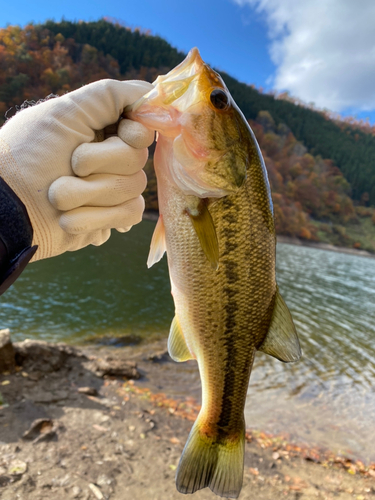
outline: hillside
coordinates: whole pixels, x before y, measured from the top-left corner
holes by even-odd
[[[353,199],[368,201],[375,206],[375,137],[357,128],[347,125],[340,126],[337,122],[328,119],[323,114],[309,108],[297,105],[286,100],[278,99],[271,95],[263,94],[252,88],[224,74],[223,77],[235,100],[248,119],[255,119],[259,112],[263,110],[268,110],[274,118],[276,124],[284,123],[292,130],[296,138],[306,146],[312,154],[332,159],[335,164],[339,167],[351,185]]]
[[[284,124],[277,125],[268,111],[260,111],[255,120],[249,121],[261,148],[267,167],[273,197],[276,229],[277,234],[299,238],[303,240],[330,243],[334,245],[362,249],[375,253],[375,212],[373,208],[355,205],[350,197],[350,186],[340,170],[331,160],[311,155],[303,144],[299,142],[289,128]],[[146,190],[146,209],[157,210],[157,186],[151,158],[146,167],[148,186]]]
[[[224,78],[231,93],[253,128],[262,149],[269,172],[275,207],[277,233],[301,238],[366,249],[375,252],[375,210],[367,205],[375,205],[375,137],[361,130],[329,120],[324,114],[262,93],[224,74]],[[61,94],[102,78],[128,79],[135,78],[153,81],[158,74],[163,74],[182,60],[184,55],[161,38],[100,20],[94,23],[48,22],[43,25],[11,26],[0,30],[0,112],[2,116],[11,108],[9,115],[26,100],[36,101],[52,93]],[[155,208],[156,195],[151,163],[147,167],[149,171],[148,206]]]
[[[248,119],[255,119],[260,111],[268,110],[274,118],[276,124],[285,123],[293,132],[298,141],[302,141],[312,154],[332,159],[341,170],[351,185],[354,200],[368,199],[375,206],[375,137],[360,130],[349,126],[343,127],[318,112],[285,100],[277,99],[270,95],[262,94],[250,86],[243,84],[226,74],[222,75],[235,100]],[[118,61],[121,74],[125,75],[135,69],[139,71],[144,68],[172,68],[185,57],[161,38],[142,34],[102,21],[94,23],[72,23],[65,21],[60,23],[47,22],[44,26],[56,35],[60,33],[66,38],[73,38],[78,45],[87,43]]]

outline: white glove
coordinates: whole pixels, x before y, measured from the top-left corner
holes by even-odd
[[[148,157],[148,147],[154,139],[154,133],[138,123],[128,120],[121,120],[118,130],[118,136],[111,137],[102,142],[92,142],[104,127],[116,123],[125,107],[138,99],[153,88],[148,82],[130,81],[101,80],[58,98],[54,98],[19,112],[0,129],[0,175],[26,206],[34,232],[33,245],[39,245],[33,260],[38,260],[85,247],[89,244],[99,245],[108,240],[112,227],[124,232],[141,220],[144,209],[144,201],[141,195],[146,185],[146,177],[142,169]]]

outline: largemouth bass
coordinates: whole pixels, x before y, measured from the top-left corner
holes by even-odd
[[[244,408],[251,369],[256,351],[261,350],[285,362],[298,360],[302,352],[290,313],[279,293],[275,278],[275,233],[272,203],[266,168],[256,139],[246,120],[234,102],[220,75],[205,64],[196,48],[191,50],[184,61],[166,75],[157,78],[154,89],[124,111],[126,115],[157,131],[158,139],[154,160],[157,179],[160,216],[152,239],[148,265],[158,262],[166,250],[176,314],[171,327],[168,342],[169,355],[176,361],[197,360],[202,384],[202,407],[186,443],[176,474],[176,486],[180,492],[189,494],[207,486],[219,496],[237,498],[242,486],[245,437]]]

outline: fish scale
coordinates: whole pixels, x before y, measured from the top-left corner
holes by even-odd
[[[292,318],[278,290],[275,278],[275,234],[272,203],[266,169],[255,136],[220,78],[202,60],[197,49],[193,49],[181,64],[165,76],[158,77],[154,89],[131,107],[128,116],[158,130],[159,134],[154,160],[158,186],[159,218],[152,240],[148,265],[158,261],[166,250],[176,314],[171,327],[168,343],[169,354],[177,361],[197,359],[202,385],[202,407],[185,446],[177,471],[176,480],[177,489],[184,494],[209,486],[217,495],[237,498],[242,487],[245,434],[244,408],[250,374],[256,350],[261,350],[286,362],[298,360],[301,353]]]
[[[201,414],[210,425],[225,433],[236,432],[243,426],[243,411],[251,368],[255,350],[263,341],[267,333],[272,313],[273,299],[275,292],[275,241],[270,204],[251,194],[252,185],[257,186],[258,165],[254,168],[250,167],[245,185],[236,194],[214,201],[209,208],[217,231],[220,251],[220,267],[215,273],[199,245],[197,236],[185,211],[186,200],[159,168],[156,160],[155,165],[158,180],[159,204],[166,230],[166,246],[176,312],[187,343],[197,359],[202,380],[203,397]]]

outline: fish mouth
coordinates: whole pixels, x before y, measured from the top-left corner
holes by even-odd
[[[194,76],[199,73],[206,64],[205,64],[200,55],[200,53],[197,47],[193,47],[189,52],[184,60],[177,66],[165,75],[159,76],[157,78],[153,83],[153,86],[166,81],[172,81],[184,79],[189,77]]]
[[[123,111],[122,116],[123,118],[130,117],[130,113],[135,112],[145,103],[155,98],[159,97],[159,93],[158,88],[162,88],[168,85],[168,91],[171,96],[172,94],[171,102],[162,102],[165,104],[169,104],[175,99],[181,96],[186,90],[193,79],[202,72],[203,69],[207,66],[202,59],[198,48],[194,47],[189,52],[185,59],[177,66],[165,75],[160,75],[153,83],[155,88],[130,105],[126,106]]]

